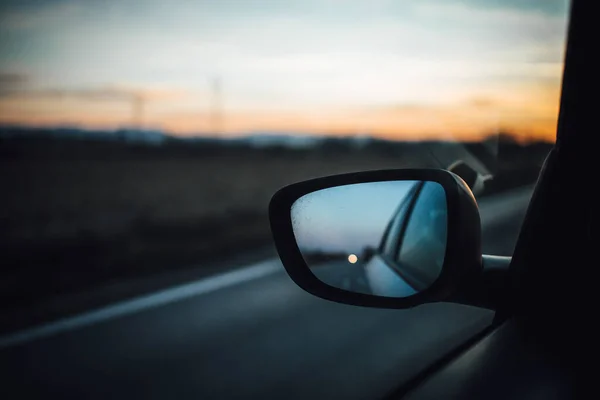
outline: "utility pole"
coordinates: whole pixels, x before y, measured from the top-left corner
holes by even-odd
[[[211,89],[210,122],[210,129],[213,135],[217,136],[221,136],[223,132],[222,92],[222,83],[220,77],[216,77],[211,80]]]
[[[143,116],[145,104],[145,100],[141,94],[134,94],[132,101],[132,126],[135,128],[140,130],[143,129]]]

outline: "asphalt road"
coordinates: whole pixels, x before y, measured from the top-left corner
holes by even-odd
[[[490,311],[452,304],[431,304],[408,310],[376,310],[342,305],[318,299],[303,292],[290,281],[277,260],[262,262],[82,315],[0,338],[0,398],[190,398],[213,399],[240,398],[343,398],[354,399],[373,398],[384,394],[489,324],[493,316]],[[481,201],[484,241],[484,250],[497,250],[499,254],[510,254],[531,190],[521,191]]]
[[[337,260],[315,265],[311,265],[311,271],[319,280],[331,285],[342,289],[360,293],[369,294],[373,293],[369,284],[369,280],[365,272],[365,264],[359,261],[355,264],[351,264],[345,260]]]

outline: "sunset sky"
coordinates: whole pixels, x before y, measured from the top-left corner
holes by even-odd
[[[399,139],[432,138],[471,138],[504,128],[528,138],[554,140],[568,9],[568,1],[502,0],[306,0],[293,1],[159,0],[22,0],[0,2],[0,124],[53,125],[75,125],[90,128],[113,128],[131,125],[141,118],[143,126],[184,135],[208,133],[218,128],[231,135],[260,131],[341,134],[370,134]],[[215,122],[213,109],[219,110],[220,118]],[[144,107],[136,114],[135,103]]]

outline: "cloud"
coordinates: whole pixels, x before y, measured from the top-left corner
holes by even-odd
[[[131,87],[114,85],[116,86],[108,86],[88,88],[55,88],[28,90],[27,89],[21,90],[14,90],[0,91],[0,95],[4,97],[11,97],[45,99],[73,99],[81,101],[131,101],[135,100],[152,101],[160,101],[177,100],[187,97],[189,93],[183,90],[168,88],[137,88]]]
[[[25,90],[30,82],[30,77],[23,73],[8,71],[0,71],[0,97],[6,97],[18,92]]]
[[[491,7],[483,5],[467,4],[459,2],[424,2],[419,4],[416,8],[417,14],[429,17],[442,17],[446,20],[457,20],[471,23],[486,24],[527,25],[539,27],[549,24],[561,26],[567,21],[565,15],[561,13],[555,14],[549,14],[541,7],[525,9],[516,7]],[[551,29],[553,26],[547,28]]]
[[[192,95],[190,92],[184,89],[163,87],[143,88],[139,88],[124,86],[116,86],[108,89],[116,93],[120,93],[121,95],[139,98],[150,101],[167,101],[184,99]]]
[[[83,10],[85,5],[67,0],[60,1],[51,1],[37,2],[33,4],[19,4],[19,1],[11,6],[5,6],[5,10],[0,10],[0,20],[3,30],[9,30],[18,31],[42,28],[63,23],[70,20]]]
[[[29,81],[29,77],[25,74],[16,72],[12,72],[0,71],[0,85],[3,86],[21,85]]]
[[[501,102],[496,99],[489,97],[476,97],[466,100],[465,105],[480,109],[493,109],[502,106]]]
[[[474,43],[487,44],[488,49],[479,49],[482,54],[502,52],[501,58],[509,58],[514,61],[523,60],[523,56],[534,56],[541,61],[560,61],[565,42],[568,14],[547,12],[541,3],[538,7],[530,7],[524,8],[515,6],[511,7],[486,7],[484,3],[478,6],[474,4],[470,5],[459,2],[440,2],[436,3],[420,3],[417,8],[417,14],[425,21],[433,22],[437,21],[443,29],[450,27],[464,33],[462,47],[469,47]],[[544,52],[543,58],[538,58],[541,54],[526,53],[535,47],[537,53]],[[511,50],[515,53],[511,57]]]

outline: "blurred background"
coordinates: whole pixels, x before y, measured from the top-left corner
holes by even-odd
[[[139,398],[374,398],[390,391],[491,324],[494,311],[456,304],[435,303],[406,310],[367,309],[329,302],[307,294],[291,282],[274,252],[266,206],[274,192],[284,185],[330,174],[387,168],[446,168],[460,159],[480,175],[493,177],[476,196],[481,216],[484,253],[511,256],[541,166],[555,139],[569,3],[565,0],[284,0],[143,0],[1,0],[0,7],[0,367],[4,374],[0,398],[22,397]],[[342,270],[357,260],[340,258]]]
[[[110,284],[150,279],[144,291],[186,280],[195,275],[273,256],[267,213],[268,200],[279,187],[305,179],[337,173],[386,168],[445,168],[458,159],[469,160],[480,172],[495,175],[481,199],[533,184],[555,137],[568,7],[567,1],[426,0],[422,1],[354,0],[250,1],[20,0],[0,3],[0,252],[0,292],[2,309],[15,322],[14,311],[39,306],[60,295],[88,292]],[[511,234],[500,240],[501,228],[484,237],[485,250],[510,256],[525,206],[510,215]],[[76,301],[80,309],[135,293],[133,283],[98,300]],[[496,206],[481,209],[499,225],[504,217]]]

